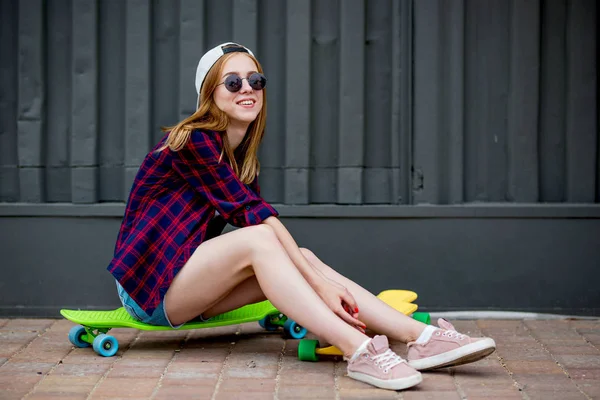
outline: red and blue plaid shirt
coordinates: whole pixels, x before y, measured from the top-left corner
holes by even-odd
[[[249,186],[240,181],[229,164],[219,160],[223,144],[222,135],[218,132],[195,130],[184,148],[176,152],[170,150],[156,151],[164,142],[166,135],[145,158],[135,178],[128,200],[115,248],[114,257],[107,268],[139,306],[150,315],[163,299],[173,279],[200,244],[211,236],[216,221],[218,234],[224,227],[226,221],[235,226],[242,227],[258,224],[270,216],[277,216],[278,212],[261,198],[257,177]],[[217,210],[221,217],[213,219]]]

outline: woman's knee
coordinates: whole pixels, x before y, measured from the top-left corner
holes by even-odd
[[[310,250],[306,248],[300,248],[301,253],[302,253],[307,260],[316,268],[325,273],[327,273],[334,270],[332,268],[324,263]]]
[[[245,243],[249,246],[251,250],[260,250],[271,249],[275,248],[279,241],[276,235],[274,230],[269,225],[264,224],[260,224],[243,228],[242,229],[246,231],[247,235],[245,239]]]
[[[304,256],[308,261],[313,262],[316,258],[318,261],[318,259],[314,253],[310,250],[306,248],[300,247],[299,249]]]

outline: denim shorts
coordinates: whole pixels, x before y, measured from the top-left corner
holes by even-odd
[[[164,306],[164,299],[154,311],[154,313],[150,316],[133,300],[120,284],[117,280],[116,283],[119,297],[125,309],[130,315],[133,318],[144,323],[152,325],[165,326],[177,329],[183,325],[174,326],[167,317]]]

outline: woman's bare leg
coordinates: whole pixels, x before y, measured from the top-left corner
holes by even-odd
[[[203,312],[202,315],[205,318],[209,318],[241,307],[250,304],[256,303],[267,299],[262,290],[257,280],[256,276],[252,276],[241,283],[237,286],[224,298],[217,304]]]
[[[210,309],[228,297],[236,287],[254,275],[266,297],[282,312],[318,336],[337,346],[346,356],[351,356],[368,337],[346,323],[330,310],[304,278],[290,259],[271,228],[262,224],[255,226],[239,229],[202,243],[175,278],[165,297],[165,310],[173,324],[183,323]]]
[[[424,329],[426,325],[407,316],[389,306],[370,292],[354,282],[340,274],[324,263],[312,252],[302,247],[300,250],[312,265],[317,268],[326,276],[344,286],[350,291],[358,304],[359,308],[359,319],[366,324],[369,329],[405,343],[416,340]]]

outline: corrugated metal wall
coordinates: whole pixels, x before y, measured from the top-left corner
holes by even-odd
[[[0,0],[0,202],[120,202],[126,198],[133,175],[149,147],[161,137],[160,125],[172,124],[193,111],[195,98],[193,81],[197,61],[205,50],[223,41],[236,40],[254,49],[268,74],[269,122],[261,154],[263,195],[271,202],[291,204],[339,203],[344,204],[396,204],[486,202],[600,202],[600,143],[597,126],[596,2],[592,0],[513,1],[499,0],[421,0],[417,1],[369,0],[124,0]]]

